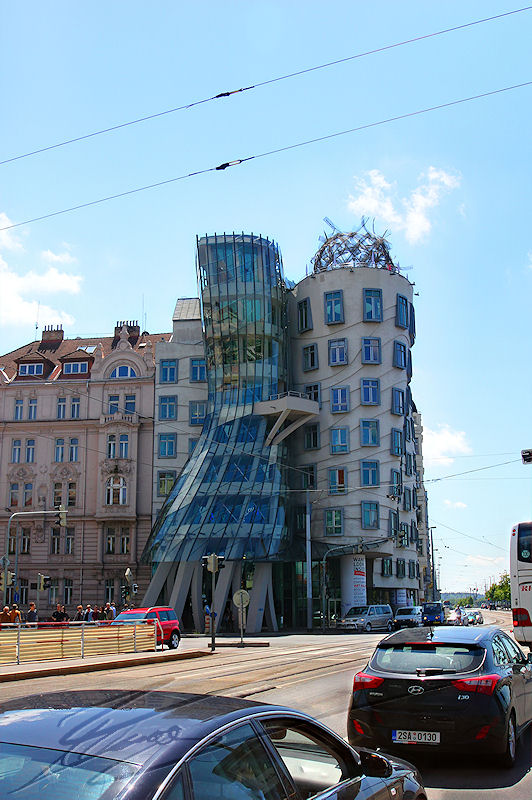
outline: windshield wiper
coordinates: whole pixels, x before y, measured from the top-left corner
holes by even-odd
[[[419,675],[429,675],[452,674],[456,674],[457,670],[449,668],[438,668],[432,667],[434,668],[428,667],[430,668],[416,668],[416,673]]]

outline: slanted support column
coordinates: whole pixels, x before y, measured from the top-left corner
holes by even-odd
[[[169,605],[174,608],[179,619],[181,619],[187,596],[193,577],[196,564],[193,562],[180,562],[175,572],[174,584],[170,596]]]
[[[237,562],[234,561],[230,562],[225,562],[224,568],[218,573],[215,592],[215,609],[216,613],[215,630],[219,629],[224,613],[227,600],[232,581],[233,573]]]
[[[161,562],[158,566],[153,576],[143,599],[143,602],[145,606],[149,607],[157,604],[158,597],[171,570],[175,566],[173,562]]]
[[[276,632],[278,630],[273,599],[272,563],[258,563],[255,567],[255,571],[253,581],[253,588],[250,594],[250,604],[248,610],[246,629],[246,633],[261,633],[264,617],[267,625],[270,629]]]

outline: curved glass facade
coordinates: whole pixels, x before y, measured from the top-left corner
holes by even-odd
[[[206,351],[208,390],[208,399],[203,429],[193,454],[179,477],[159,515],[143,555],[144,560],[153,563],[200,560],[203,555],[215,552],[231,560],[250,558],[256,561],[273,561],[287,556],[289,546],[288,511],[289,493],[284,464],[287,456],[285,443],[266,447],[265,440],[272,423],[254,412],[254,404],[287,390],[287,344],[286,291],[279,249],[275,243],[257,235],[204,236],[197,240],[197,267]]]

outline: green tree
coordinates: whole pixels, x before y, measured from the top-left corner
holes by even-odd
[[[510,575],[505,571],[500,577],[500,579],[497,583],[493,583],[486,592],[486,598],[495,603],[509,606],[511,602],[510,587]]]

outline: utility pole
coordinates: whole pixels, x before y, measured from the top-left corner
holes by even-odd
[[[432,589],[432,601],[436,600],[436,575],[434,557],[434,547],[433,536],[432,532],[437,526],[433,526],[429,528],[430,543],[431,553],[431,567]]]
[[[306,588],[307,630],[312,631],[313,615],[312,590],[312,566],[311,543],[311,509],[309,491],[307,486],[306,493]]]

